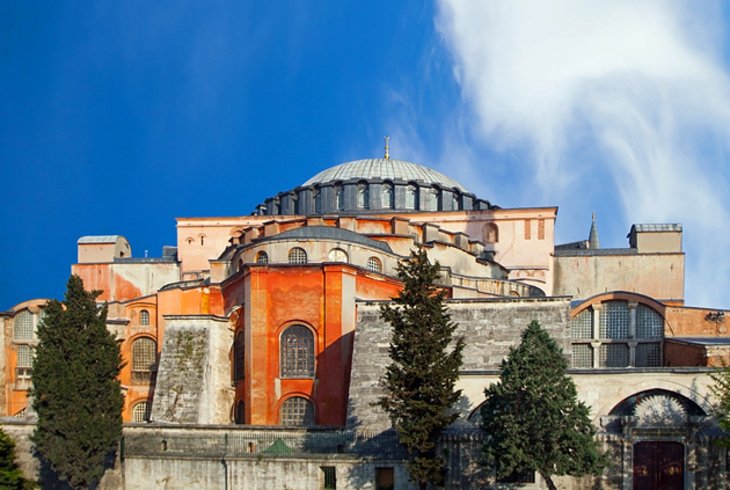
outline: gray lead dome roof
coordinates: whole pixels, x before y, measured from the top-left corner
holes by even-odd
[[[348,162],[331,167],[317,174],[304,183],[303,186],[356,179],[389,179],[420,182],[438,185],[445,188],[456,188],[463,192],[469,192],[466,188],[454,180],[437,171],[419,164],[402,160],[380,158],[376,159],[367,159]]]

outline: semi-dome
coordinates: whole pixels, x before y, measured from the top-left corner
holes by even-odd
[[[302,186],[307,186],[339,181],[347,181],[355,179],[369,180],[374,179],[408,181],[430,184],[452,189],[457,189],[463,192],[469,192],[466,188],[454,180],[437,171],[417,163],[395,159],[377,158],[359,160],[343,163],[329,168],[317,174],[305,182]]]

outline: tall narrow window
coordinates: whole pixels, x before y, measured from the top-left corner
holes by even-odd
[[[429,197],[427,205],[429,211],[434,211],[441,210],[442,207],[441,204],[440,192],[439,189],[433,188],[429,190],[428,197]]]
[[[332,490],[337,488],[336,481],[336,467],[332,466],[324,466],[320,467],[322,474],[322,483],[321,488],[327,490]]]
[[[483,233],[483,237],[485,242],[490,243],[497,243],[499,240],[499,231],[498,226],[494,223],[489,223],[484,226]]]
[[[151,325],[150,324],[150,315],[148,311],[146,310],[142,310],[141,309],[139,318],[140,320],[140,325],[145,326]]]
[[[243,401],[239,400],[236,404],[234,418],[234,422],[237,424],[245,424],[245,405]]]
[[[16,315],[14,319],[13,339],[17,341],[20,340],[32,340],[34,335],[33,315],[29,311],[25,310]]]
[[[456,190],[457,189],[453,190],[451,195],[452,203],[452,210],[462,210],[462,197],[460,193]]]
[[[132,381],[148,382],[151,378],[151,373],[156,361],[156,343],[152,338],[146,337],[140,337],[133,342],[132,347]]]
[[[313,425],[314,421],[314,409],[312,403],[305,398],[296,396],[286,400],[282,405],[280,416],[281,424],[285,426],[306,426]]]
[[[367,183],[360,183],[357,188],[357,207],[360,209],[369,209],[369,187]]]
[[[300,205],[298,197],[296,194],[292,193],[291,195],[292,211],[293,214],[299,214],[300,210]]]
[[[307,254],[302,248],[296,247],[290,250],[288,256],[288,262],[291,264],[303,264],[307,263]]]
[[[389,182],[382,183],[382,194],[381,199],[382,203],[382,207],[388,209],[394,209],[394,189],[393,184]]]
[[[268,264],[269,260],[268,254],[264,251],[259,251],[256,255],[256,263],[259,264]]]
[[[132,421],[136,423],[140,423],[149,421],[150,415],[149,405],[145,400],[134,405],[132,412]]]
[[[302,325],[293,325],[285,330],[281,335],[280,348],[281,377],[296,377],[309,378],[314,377],[314,338],[313,333],[309,329]]]
[[[406,187],[405,202],[405,208],[409,210],[414,210],[418,209],[418,189],[414,184],[410,184]]]
[[[335,192],[336,210],[344,210],[345,206],[344,191],[343,185],[339,184],[335,186]]]
[[[234,342],[233,356],[234,370],[234,381],[240,381],[244,379],[245,373],[245,338],[243,332],[239,332],[236,336]]]
[[[526,240],[530,240],[532,236],[532,220],[530,219],[525,219],[524,222],[524,239]]]
[[[318,189],[318,188],[314,190],[314,209],[315,213],[321,213],[322,211],[322,197],[320,189]]]

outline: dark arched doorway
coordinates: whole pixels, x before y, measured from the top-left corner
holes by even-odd
[[[682,490],[684,486],[684,460],[685,453],[683,444],[677,442],[657,441],[644,441],[634,444],[633,465],[633,489],[638,490]]]

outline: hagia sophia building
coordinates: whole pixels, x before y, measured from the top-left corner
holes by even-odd
[[[711,414],[711,368],[730,361],[730,334],[725,310],[685,306],[682,225],[677,223],[643,223],[631,225],[626,248],[601,248],[595,222],[575,234],[577,242],[555,244],[556,207],[505,208],[473,194],[466,186],[422,164],[389,158],[355,160],[326,168],[299,186],[264,199],[249,216],[177,218],[177,246],[164,247],[160,258],[135,257],[131,245],[122,235],[84,236],[78,239],[78,261],[70,267],[109,307],[107,326],[118,337],[125,364],[121,373],[128,466],[168,477],[169,488],[185,488],[186,480],[168,465],[176,436],[164,434],[184,428],[230,434],[242,431],[306,430],[379,433],[389,429],[388,417],[372,403],[383,393],[377,382],[388,362],[389,325],[380,320],[378,305],[396,296],[401,288],[395,266],[420,246],[440,265],[439,285],[447,292],[447,305],[466,343],[458,387],[463,392],[458,428],[476,428],[485,387],[497,379],[500,364],[531,320],[537,319],[563,349],[581,399],[590,406],[592,419],[612,457],[613,470],[602,477],[605,488],[644,488],[642,478],[666,481],[683,488],[710,488],[727,467],[726,451],[713,443],[719,432]],[[20,421],[33,419],[28,399],[36,332],[46,300],[29,300],[0,314],[4,367],[0,374],[0,415]],[[331,464],[338,488],[389,488],[411,488],[399,461],[365,463],[368,484],[346,486],[345,460]],[[134,443],[146,438],[169,453],[134,460]],[[328,467],[314,457],[312,478]],[[245,471],[228,468],[225,478],[242,478]],[[249,444],[241,451],[257,454],[259,446]],[[539,474],[525,481],[540,488]],[[248,464],[244,453],[237,461],[241,469]],[[128,488],[136,477],[126,474]]]

